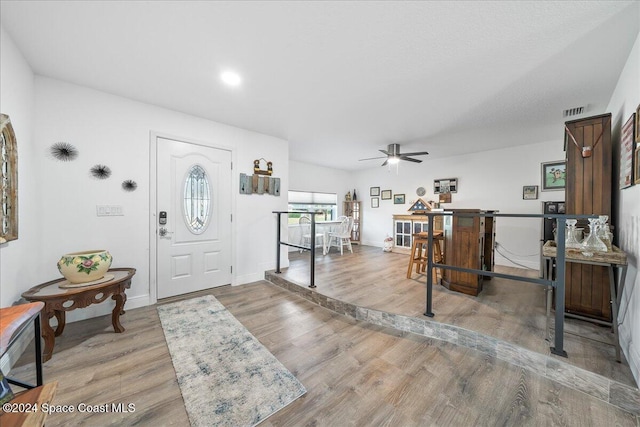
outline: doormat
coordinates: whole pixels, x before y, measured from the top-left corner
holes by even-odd
[[[159,306],[157,308],[187,412],[192,426],[254,426],[306,393],[304,386],[212,295],[200,297]]]

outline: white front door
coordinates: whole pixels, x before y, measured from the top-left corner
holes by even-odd
[[[157,213],[157,298],[163,298],[188,293],[231,283],[231,151],[157,137]]]

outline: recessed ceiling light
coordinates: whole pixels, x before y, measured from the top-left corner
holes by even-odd
[[[222,81],[226,84],[230,86],[238,86],[241,84],[242,80],[240,76],[236,73],[232,71],[226,71],[221,73],[220,77]]]

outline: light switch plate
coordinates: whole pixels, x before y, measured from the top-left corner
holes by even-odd
[[[97,216],[123,216],[124,214],[122,206],[118,205],[97,205],[96,208]]]

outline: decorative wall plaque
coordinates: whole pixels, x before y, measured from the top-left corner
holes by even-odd
[[[239,180],[239,194],[268,194],[276,196],[280,196],[280,178],[265,176],[256,174],[252,175],[241,173]]]
[[[434,194],[447,193],[457,193],[457,178],[450,178],[448,179],[442,179],[434,180]]]
[[[272,165],[272,161],[268,161],[263,158],[259,159],[254,160],[254,174],[259,175],[266,175],[271,176],[273,171]],[[261,161],[265,161],[267,169],[265,170],[261,169]]]
[[[17,178],[17,169],[18,165],[17,150],[17,142],[13,128],[11,124],[9,116],[5,114],[0,114],[0,243],[17,239],[18,237],[18,200],[17,191],[18,187]]]

